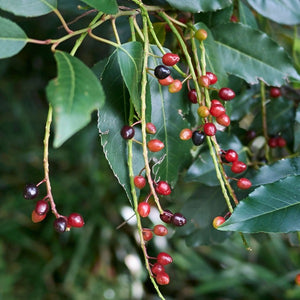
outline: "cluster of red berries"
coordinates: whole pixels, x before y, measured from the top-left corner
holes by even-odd
[[[269,147],[274,148],[278,147],[282,148],[286,146],[286,141],[283,137],[279,136],[275,136],[277,137],[273,137],[269,138],[268,143]]]
[[[153,277],[155,277],[156,282],[160,285],[165,285],[169,284],[170,280],[169,276],[166,272],[165,270],[165,266],[173,262],[173,260],[171,256],[167,253],[163,252],[160,252],[157,256],[156,258],[152,258],[152,259],[156,259],[157,262],[152,265],[151,270]]]
[[[55,230],[58,232],[62,232],[69,231],[71,227],[80,227],[84,226],[84,222],[83,218],[80,214],[76,213],[71,213],[68,217],[60,216],[56,218],[53,225]],[[35,208],[32,212],[32,216],[31,217],[33,222],[36,223],[40,222],[45,219],[49,210],[49,200],[47,196],[43,199],[37,201]],[[38,196],[39,192],[38,185],[34,184],[27,184],[24,189],[23,193],[24,199],[34,199]]]

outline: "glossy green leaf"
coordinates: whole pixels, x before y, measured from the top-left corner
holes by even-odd
[[[209,28],[211,28],[215,26],[229,22],[233,12],[233,6],[231,5],[223,9],[215,11],[203,12],[194,15],[195,21],[195,23],[201,22],[206,24]]]
[[[294,150],[295,152],[300,150],[300,106],[298,106],[296,113],[294,128]]]
[[[239,18],[239,22],[240,22],[251,27],[255,29],[258,29],[258,26],[255,18],[252,12],[248,7],[249,6],[245,5],[242,1],[239,1],[238,4]]]
[[[300,79],[299,75],[294,68],[290,59],[285,50],[267,36],[266,34],[242,24],[238,23],[230,23],[218,26],[213,29],[215,40],[223,56],[223,63],[224,67],[227,72],[243,79],[251,84],[258,83],[258,79],[261,79],[269,85],[280,86],[285,83],[289,76],[296,79]],[[258,44],[260,49],[264,49],[264,51],[258,51]]]
[[[296,0],[278,0],[274,1],[264,0],[246,0],[257,12],[263,16],[272,20],[278,23],[290,25],[300,24],[300,2]]]
[[[289,176],[293,176],[300,175],[300,157],[295,157],[297,158],[285,159],[279,160],[279,161],[271,165],[266,165],[262,167],[257,171],[256,171],[254,176],[250,178],[253,186],[256,186],[264,184],[272,183]]]
[[[232,4],[232,0],[196,0],[198,1],[192,0],[184,0],[186,1],[178,0],[167,0],[168,3],[173,7],[177,9],[182,11],[186,11],[196,13],[208,11],[215,11],[226,7]]]
[[[135,109],[139,116],[141,112],[141,102],[140,93],[139,89],[140,85],[142,70],[143,56],[144,54],[142,44],[138,42],[129,42],[116,49],[116,51],[123,79],[129,91],[130,96],[135,108]]]
[[[57,0],[4,0],[0,0],[0,8],[6,11],[8,11],[14,14],[19,16],[32,17],[44,15],[49,13],[55,9],[56,9],[57,5]]]
[[[1,27],[0,34],[0,58],[5,58],[10,57],[16,54],[26,45],[27,41],[27,37],[25,33],[18,25],[11,21],[7,19],[0,17],[0,29]]]
[[[116,0],[81,0],[81,1],[98,10],[107,14],[116,14],[118,11],[118,6]]]
[[[83,63],[78,59],[62,51],[56,51],[55,55],[58,71],[58,76],[49,83],[47,87],[47,96],[50,103],[53,107],[55,123],[55,133],[54,146],[57,147],[61,146],[65,141],[89,123],[91,117],[90,114],[95,110],[99,108],[103,105],[105,97],[100,82],[91,70]]]
[[[299,218],[300,212],[300,200],[299,196],[300,192],[300,176],[292,176],[271,184],[264,185],[258,188],[254,191],[244,200],[240,202],[229,219],[224,224],[219,227],[220,230],[225,231],[236,231],[248,233],[263,232],[278,232],[285,233],[295,231],[300,231],[300,222]]]

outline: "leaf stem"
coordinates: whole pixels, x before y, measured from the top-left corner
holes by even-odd
[[[68,26],[66,22],[58,9],[54,9],[53,11],[57,16],[62,24],[64,28],[68,34],[72,34],[73,32]]]

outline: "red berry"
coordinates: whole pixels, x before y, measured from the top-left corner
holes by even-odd
[[[270,139],[269,137],[268,144],[271,148],[276,148],[278,146],[277,141],[278,141],[276,137],[271,137]]]
[[[154,152],[158,152],[164,148],[164,143],[161,141],[157,139],[154,139],[150,140],[147,144],[147,148],[148,146],[149,151]]]
[[[162,60],[163,64],[167,66],[172,66],[176,64],[180,61],[180,57],[176,54],[171,53],[167,53],[163,55]]]
[[[232,162],[236,161],[238,160],[238,156],[237,152],[231,149],[227,150],[224,156],[224,158],[227,160],[225,161]]]
[[[217,130],[215,125],[212,123],[205,123],[203,127],[204,133],[208,136],[213,136],[215,135]]]
[[[239,21],[238,20],[237,16],[233,15],[232,15],[230,19],[230,21],[235,23]]]
[[[222,105],[212,105],[209,111],[210,111],[210,114],[215,117],[219,117],[220,116],[226,112],[225,107]]]
[[[160,213],[160,218],[163,222],[168,223],[172,223],[173,213],[169,210],[165,210],[161,215]]]
[[[205,88],[209,87],[210,83],[210,80],[208,76],[204,75],[203,75],[199,77],[198,80],[199,85],[203,87],[207,87]]]
[[[152,230],[148,229],[143,229],[142,235],[143,233],[143,239],[146,241],[150,241],[153,237],[153,235]]]
[[[182,129],[180,133],[180,135],[179,135],[181,140],[187,140],[191,139],[193,133],[192,130],[191,130],[187,128],[183,129]]]
[[[200,29],[196,31],[194,36],[197,40],[202,41],[206,39],[207,38],[207,34],[206,30],[202,29]]]
[[[143,218],[148,216],[150,212],[151,208],[149,204],[146,202],[140,202],[137,209],[140,216],[143,217]]]
[[[286,145],[286,140],[282,137],[277,137],[277,143],[278,147],[285,147]]]
[[[160,225],[155,225],[153,231],[154,234],[158,236],[164,236],[168,234],[168,229],[163,225],[162,225],[158,224]]]
[[[60,233],[65,232],[67,227],[67,222],[66,218],[62,217],[58,217],[57,220],[56,218],[53,224],[55,230]]]
[[[241,189],[245,190],[250,188],[252,185],[251,181],[246,178],[240,178],[237,183],[237,186]]]
[[[68,226],[73,227],[79,228],[84,226],[85,223],[83,218],[80,214],[76,213],[71,213],[68,217]]]
[[[296,285],[300,286],[300,273],[296,275],[295,280]]]
[[[160,85],[165,86],[167,86],[171,84],[174,80],[172,77],[173,76],[169,76],[164,79],[162,79],[158,80],[160,84]]]
[[[48,201],[42,200],[38,200],[40,201],[37,201],[35,208],[35,212],[39,215],[43,215],[47,214],[47,213],[49,210],[49,206]]]
[[[170,93],[175,93],[179,92],[182,88],[182,82],[180,80],[176,79],[169,85],[168,89]]]
[[[226,114],[225,113],[220,116],[216,118],[216,122],[221,125],[227,127],[230,125],[231,121],[230,122],[230,117]]]
[[[206,76],[208,77],[210,81],[210,85],[212,85],[216,83],[218,79],[216,75],[214,73],[210,72],[206,72]]]
[[[33,199],[37,197],[39,193],[38,187],[34,184],[26,184],[26,185],[23,192],[23,197],[26,199]]]
[[[211,101],[211,106],[218,105],[222,105],[222,103],[218,100],[214,99],[212,100]]]
[[[120,133],[123,138],[126,139],[132,139],[134,137],[135,131],[133,127],[126,125],[124,126],[122,127],[124,128],[122,128]]]
[[[225,87],[226,88],[221,88],[219,91],[219,96],[221,99],[226,101],[231,100],[235,97],[235,93],[232,89]]]
[[[231,171],[234,173],[240,173],[244,172],[247,168],[247,165],[244,163],[240,161],[237,160],[233,162],[231,167]]]
[[[164,252],[160,252],[157,256],[157,262],[162,265],[167,265],[171,263],[172,263],[173,260],[171,256],[168,254]]]
[[[274,98],[276,98],[280,96],[281,96],[281,92],[280,88],[276,87],[271,87],[270,90],[270,96]]]
[[[165,285],[169,284],[170,281],[169,276],[168,274],[164,272],[161,272],[157,274],[156,278],[156,282],[160,285]]]
[[[142,189],[144,188],[146,184],[146,180],[145,177],[142,176],[142,175],[138,175],[134,177],[134,184],[138,189]]]
[[[150,134],[155,134],[156,132],[156,128],[154,124],[150,122],[149,122],[147,123],[146,124],[146,132]]]
[[[31,218],[33,223],[37,223],[40,222],[46,218],[47,214],[41,215],[37,214],[35,210],[33,210],[32,213]]]
[[[156,275],[160,273],[165,272],[165,270],[164,266],[158,263],[155,263],[152,267],[151,269],[152,273]]]
[[[155,189],[158,194],[163,195],[165,196],[170,194],[171,193],[171,189],[169,185],[166,181],[159,181],[156,186]]]
[[[215,217],[213,221],[213,226],[214,228],[218,228],[219,226],[225,222],[225,218],[221,216],[217,216],[219,217]]]
[[[174,213],[173,218],[172,216],[172,221],[173,225],[180,227],[185,225],[186,223],[187,222],[185,217],[180,213]]]
[[[209,111],[208,107],[204,106],[199,106],[197,110],[198,115],[203,118],[205,118],[210,115],[210,111]]]
[[[188,93],[188,97],[191,103],[195,103],[194,104],[198,102],[197,99],[197,93],[195,89],[191,89]]]

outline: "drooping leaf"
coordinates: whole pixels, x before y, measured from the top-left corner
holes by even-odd
[[[299,196],[300,192],[300,176],[291,176],[274,183],[261,186],[254,191],[244,200],[240,202],[229,219],[218,228],[223,231],[238,231],[247,233],[264,232],[278,232],[285,233],[295,231],[300,231],[300,222],[299,218],[300,210],[300,200]]]
[[[143,50],[142,44],[138,42],[129,42],[116,49],[116,51],[121,72],[123,79],[127,87],[136,111],[140,116],[141,110],[141,103],[140,92],[139,90],[142,70],[143,56],[144,55]]]
[[[0,29],[1,27],[0,36],[0,59],[10,57],[16,54],[26,45],[27,41],[27,37],[25,33],[18,25],[11,21],[7,19],[0,17]]]
[[[300,150],[300,107],[298,106],[296,113],[294,128],[294,150],[295,152]]]
[[[265,17],[270,19],[278,23],[290,25],[300,24],[300,2],[292,0],[278,0],[274,1],[258,0],[246,0],[257,12]]]
[[[269,85],[280,86],[290,77],[297,79],[300,79],[299,75],[294,68],[289,57],[282,47],[268,37],[266,34],[242,24],[238,23],[229,23],[218,26],[213,29],[215,40],[222,54],[224,67],[227,72],[243,79],[251,84],[258,83],[258,79],[261,79]],[[264,51],[258,51],[258,49],[264,49]]]
[[[8,0],[10,1],[4,0],[0,0],[0,8],[6,11],[8,11],[14,14],[19,16],[32,17],[44,15],[49,13],[55,9],[56,9],[57,5],[57,0]]]
[[[241,1],[238,2],[239,17],[239,21],[244,24],[249,26],[255,29],[258,29],[258,26],[255,18],[252,12],[248,7],[247,5],[246,5]]]
[[[58,51],[54,53],[58,69],[58,76],[49,83],[47,87],[47,96],[49,101],[53,108],[55,123],[55,133],[54,146],[57,147],[61,146],[64,142],[74,134],[87,125],[91,118],[90,114],[95,110],[99,108],[103,105],[105,97],[100,82],[91,70],[83,63],[78,59],[62,51]]]
[[[168,3],[173,7],[177,9],[182,11],[186,11],[196,13],[208,11],[215,11],[226,7],[232,4],[232,0],[203,0],[199,1],[189,0],[181,1],[183,0],[167,0]]]
[[[83,2],[98,10],[107,14],[116,14],[118,11],[118,6],[116,0],[80,0]]]

